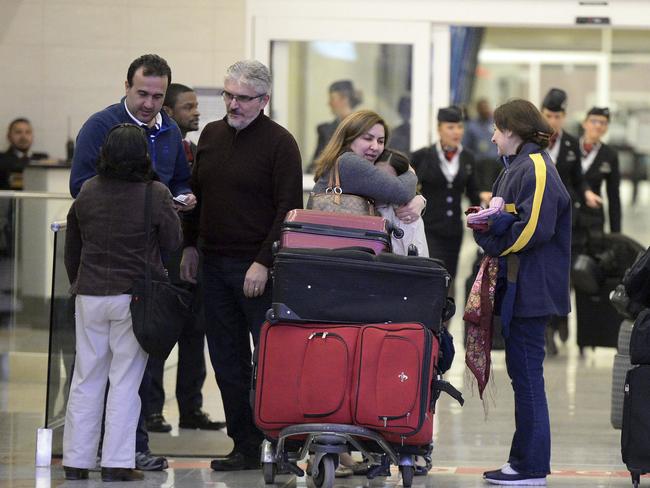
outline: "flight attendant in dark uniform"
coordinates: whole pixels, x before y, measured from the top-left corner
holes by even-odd
[[[475,161],[471,152],[464,150],[461,144],[464,128],[461,110],[456,106],[440,109],[438,113],[438,125],[439,141],[431,146],[417,150],[412,156],[412,164],[418,177],[421,193],[427,200],[427,209],[423,217],[430,257],[442,260],[452,277],[456,276],[459,253],[464,232],[461,208],[461,198],[464,192],[473,206],[480,204],[479,193],[474,173]]]
[[[599,196],[590,190],[583,177],[581,162],[581,154],[578,140],[564,130],[566,115],[567,95],[565,91],[557,88],[551,88],[543,100],[541,113],[554,131],[550,139],[547,151],[554,163],[562,181],[571,197],[573,208],[572,216],[575,224],[581,207],[585,205],[592,208],[600,208],[602,201]],[[567,317],[553,317],[547,331],[546,338],[547,353],[554,356],[557,352],[554,340],[555,331],[559,332],[560,339],[565,343],[568,338],[568,322]],[[574,247],[574,254],[580,250]]]
[[[584,135],[580,138],[581,162],[584,179],[590,190],[601,197],[603,181],[606,185],[607,199],[610,232],[617,233],[621,231],[620,175],[618,156],[615,150],[601,140],[608,130],[610,115],[609,108],[592,107],[589,111],[583,123]],[[604,209],[600,205],[596,208],[585,207],[581,209],[579,220],[580,234],[574,237],[585,241],[588,237],[587,233],[592,234],[604,233]]]

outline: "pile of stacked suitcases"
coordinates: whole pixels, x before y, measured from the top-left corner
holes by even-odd
[[[634,488],[639,487],[641,474],[650,473],[650,248],[648,248],[626,272],[623,278],[623,290],[627,303],[624,310],[635,320],[629,339],[629,359],[633,367],[626,372],[624,389],[621,442],[622,458],[631,474]]]
[[[439,355],[439,335],[442,322],[454,312],[447,299],[450,276],[437,260],[413,256],[399,256],[390,253],[390,232],[383,218],[338,214],[306,210],[293,210],[287,216],[273,266],[273,306],[262,329],[255,357],[254,392],[254,412],[256,424],[266,435],[262,455],[264,479],[272,484],[278,470],[304,475],[297,462],[311,456],[309,473],[317,487],[332,487],[340,453],[360,451],[370,465],[369,478],[385,471],[389,464],[398,465],[406,488],[411,485],[416,468],[415,456],[428,456],[431,451],[435,402],[441,391],[449,392],[462,403],[461,395],[440,377],[436,368]]]

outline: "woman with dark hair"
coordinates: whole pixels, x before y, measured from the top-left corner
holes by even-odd
[[[431,146],[422,148],[412,154],[412,163],[418,177],[422,193],[431,205],[423,217],[430,257],[442,260],[452,279],[456,278],[458,259],[464,233],[463,226],[463,217],[461,211],[461,200],[464,194],[470,201],[471,205],[480,205],[478,186],[475,179],[475,162],[473,154],[461,145],[464,132],[463,114],[456,105],[439,109],[437,117],[439,140]],[[453,281],[449,288],[450,295],[455,294]]]
[[[427,201],[421,196],[416,194],[417,175],[411,170],[397,176],[389,175],[374,165],[384,150],[390,132],[385,121],[373,111],[361,110],[351,114],[342,121],[316,163],[314,193],[324,193],[328,187],[330,173],[338,162],[341,190],[345,193],[359,195],[385,203],[401,205],[395,211],[396,217],[407,223],[417,221]]]
[[[130,308],[130,291],[135,280],[144,278],[145,259],[151,264],[152,280],[167,280],[160,253],[175,250],[181,243],[180,223],[168,188],[156,180],[149,156],[146,135],[142,129],[132,124],[121,124],[111,129],[102,148],[96,176],[86,181],[68,213],[65,249],[65,263],[75,301],[76,359],[67,408],[63,442],[63,462],[66,479],[87,479],[89,469],[96,467],[96,455],[100,437],[106,383],[110,384],[107,395],[101,461],[101,476],[103,481],[129,481],[142,479],[142,474],[135,470],[135,434],[140,408],[139,388],[148,357],[137,341],[133,332]],[[151,191],[151,226],[149,242],[145,242],[145,191]]]
[[[602,196],[603,182],[606,187],[610,233],[621,232],[620,174],[619,162],[617,152],[610,145],[603,143],[602,139],[607,132],[610,119],[610,112],[608,108],[592,107],[588,112],[582,124],[584,133],[579,142],[582,159],[582,170],[586,184],[598,197]],[[579,229],[582,233],[581,237],[586,240],[590,232],[596,235],[603,234],[605,225],[605,213],[602,204],[595,208],[589,207],[580,210],[581,216],[578,220]],[[580,243],[584,246],[584,242]]]
[[[489,373],[489,349],[491,341],[474,341],[477,328],[492,327],[492,315],[500,315],[505,342],[507,371],[511,379],[515,397],[515,431],[507,463],[499,469],[483,473],[486,481],[499,485],[545,485],[550,469],[550,424],[543,377],[544,331],[550,315],[566,315],[569,311],[569,288],[571,221],[571,199],[546,150],[552,130],[534,105],[524,100],[512,100],[497,108],[494,114],[495,128],[492,140],[497,146],[504,168],[494,184],[492,196],[502,198],[503,211],[490,218],[487,230],[474,230],[474,238],[486,254],[473,290],[483,290],[477,303],[471,293],[466,310],[466,317],[474,311],[481,319],[471,325],[476,329],[468,335],[467,362],[479,382],[479,392],[483,393]],[[487,362],[474,360],[487,357]]]

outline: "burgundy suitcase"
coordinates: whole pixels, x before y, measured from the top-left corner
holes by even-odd
[[[312,210],[295,209],[288,212],[281,228],[280,248],[316,248],[335,249],[347,247],[363,247],[370,248],[377,254],[391,251],[390,235],[386,220],[381,217],[337,213]]]
[[[256,356],[255,393],[254,415],[256,425],[268,435],[273,437],[281,429],[290,425],[309,423],[330,423],[351,424],[350,400],[352,367],[354,362],[360,325],[278,323],[271,325],[267,322],[262,327]]]
[[[354,368],[352,406],[353,424],[379,431],[387,441],[406,445],[421,446],[428,445],[433,439],[432,385],[435,379],[435,367],[439,352],[438,340],[429,329],[418,323],[366,325],[360,330]]]

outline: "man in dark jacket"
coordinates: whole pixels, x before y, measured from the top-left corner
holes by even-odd
[[[572,215],[575,223],[581,207],[585,205],[591,208],[599,208],[603,201],[596,193],[592,191],[584,180],[581,165],[581,155],[577,139],[564,130],[566,115],[567,95],[564,90],[557,88],[551,88],[545,97],[542,104],[541,113],[554,131],[550,139],[547,151],[551,157],[562,180],[572,200],[573,210]],[[552,317],[546,334],[547,352],[551,355],[558,354],[554,339],[555,331],[559,332],[560,339],[565,343],[568,338],[568,317]]]
[[[141,127],[146,131],[153,168],[161,182],[169,188],[173,196],[186,195],[184,205],[176,205],[177,210],[186,211],[191,210],[196,204],[196,199],[189,189],[189,170],[181,140],[181,135],[176,123],[161,111],[166,91],[171,79],[171,69],[165,60],[158,55],[148,54],[135,59],[128,68],[125,84],[125,97],[118,103],[112,105],[92,115],[83,125],[77,137],[70,179],[70,193],[75,199],[84,182],[96,174],[96,167],[101,147],[109,131],[116,125],[123,123],[132,123]],[[136,437],[136,467],[141,470],[161,470],[167,468],[167,460],[161,457],[152,456],[149,450],[147,432],[145,428],[144,415],[141,414]],[[146,405],[149,394],[150,375],[146,371],[140,390],[141,404]]]
[[[7,132],[7,139],[9,146],[6,152],[0,154],[0,190],[23,190],[23,172],[31,159],[44,159],[49,156],[45,153],[36,153],[32,152],[31,147],[33,143],[33,129],[29,120],[23,117],[15,118],[9,125]]]
[[[211,360],[224,405],[228,435],[233,439],[234,449],[226,456],[213,460],[210,467],[217,471],[260,469],[259,449],[263,436],[254,424],[249,399],[251,364],[250,336],[257,345],[261,326],[271,305],[271,283],[268,278],[272,259],[272,243],[280,238],[280,227],[288,210],[303,207],[301,159],[297,144],[289,132],[266,116],[262,111],[270,100],[271,78],[268,68],[257,61],[240,61],[228,68],[224,85],[223,98],[228,112],[224,119],[208,124],[202,132],[192,173],[192,188],[198,198],[197,210],[183,222],[185,245],[181,267],[181,278],[195,283],[199,264],[197,245],[199,238],[204,257],[202,267],[207,341]]]

